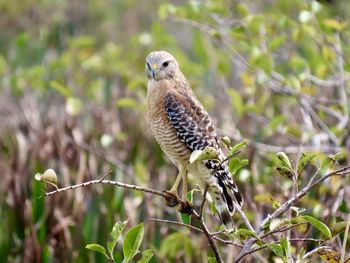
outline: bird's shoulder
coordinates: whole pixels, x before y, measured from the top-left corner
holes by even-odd
[[[195,96],[189,92],[169,92],[164,99],[166,113],[170,121],[177,132],[179,137],[184,141],[193,142],[189,147],[192,150],[199,149],[203,149],[208,146],[216,146],[216,131],[209,115],[205,109]]]

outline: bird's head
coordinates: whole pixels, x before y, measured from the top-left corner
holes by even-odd
[[[177,62],[175,58],[169,53],[164,51],[154,51],[149,54],[146,59],[146,64],[145,69],[148,79],[152,79],[157,81],[160,80],[173,78],[174,75],[179,71],[179,67]]]

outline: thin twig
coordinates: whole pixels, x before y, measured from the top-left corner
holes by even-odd
[[[255,230],[254,229],[247,218],[245,214],[242,210],[240,206],[235,202],[233,202],[236,210],[240,215],[241,218],[248,229],[249,230],[253,232],[254,234],[255,232]]]
[[[42,195],[44,196],[49,196],[53,195],[57,193],[63,192],[68,190],[72,190],[77,188],[84,187],[94,184],[109,184],[128,189],[149,193],[160,196],[166,199],[167,200],[171,200],[171,203],[179,204],[184,206],[188,206],[187,205],[184,201],[173,195],[172,195],[165,191],[161,191],[144,187],[142,187],[135,185],[122,183],[112,180],[105,180],[104,178],[112,172],[110,171],[104,175],[102,179],[88,181],[86,182],[62,188],[59,188],[50,192],[44,192],[46,193]]]
[[[326,249],[332,249],[332,247],[328,246],[321,246],[319,247],[318,247],[306,253],[302,258],[302,260],[307,258],[308,257],[309,257],[318,252]]]
[[[100,180],[101,183],[107,176],[108,176],[112,174],[112,170],[108,171]]]
[[[279,228],[270,232],[267,233],[259,237],[261,239],[263,239],[269,236],[274,234],[279,233],[285,232],[293,228],[303,224],[307,224],[307,222],[299,222],[299,223],[291,225],[291,226]]]
[[[94,180],[62,188],[57,189],[53,191],[45,193],[44,196],[50,196],[55,194],[61,192],[87,186],[94,184],[106,184],[115,185],[120,187],[152,194],[160,196],[168,200],[170,199],[174,201],[182,206],[188,206],[188,204],[182,200],[173,195],[172,195],[165,191],[161,191],[144,187],[140,187],[140,186],[122,183],[116,181],[110,180],[104,180],[105,177],[111,173],[110,171],[104,175],[102,179]],[[202,230],[201,230],[206,236],[209,242],[210,246],[214,252],[217,262],[223,263],[223,261],[216,244],[214,240],[216,238],[211,235],[204,221],[202,216],[200,216],[197,212],[193,210],[193,214],[198,220],[201,226]],[[203,207],[206,201],[202,201]],[[185,226],[189,228],[189,225]],[[205,197],[202,198],[205,200]]]
[[[311,81],[318,86],[321,86],[326,88],[337,87],[343,84],[343,82],[350,81],[350,76],[344,77],[344,79],[343,80],[335,79],[337,78],[325,80],[317,78],[317,77],[310,74],[305,74],[305,78]],[[339,78],[339,76],[335,76],[338,78]]]
[[[321,119],[310,105],[305,99],[301,98],[300,101],[301,104],[304,108],[310,115],[322,130],[326,133],[333,144],[338,145],[339,145],[339,141],[338,139],[330,129]]]
[[[48,192],[46,192],[44,196],[50,196],[55,194],[61,192],[78,188],[88,186],[94,184],[106,184],[115,185],[119,187],[140,191],[157,195],[167,198],[168,196],[167,194],[161,191],[156,190],[138,186],[129,184],[121,183],[116,181],[110,180],[103,180],[99,179],[97,180],[93,180],[74,185],[69,186],[67,187],[61,188]]]
[[[170,220],[158,219],[154,218],[150,218],[144,221],[147,222],[154,222],[170,224],[186,227],[192,230],[203,233],[202,229],[196,227],[191,225],[180,222]]]
[[[193,215],[196,217],[200,224],[202,229],[208,240],[209,244],[213,251],[217,262],[222,263],[224,262],[219,251],[217,246],[206,225],[202,217],[195,211],[193,211]]]

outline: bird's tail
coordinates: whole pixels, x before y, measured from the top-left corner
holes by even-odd
[[[233,222],[231,216],[233,214],[234,210],[230,211],[227,205],[227,203],[224,196],[220,193],[219,194],[219,189],[210,186],[209,190],[210,198],[213,203],[221,221],[227,231],[232,231],[233,229]]]
[[[238,190],[238,188],[234,181],[233,181],[226,165],[213,160],[208,160],[205,164],[211,171],[215,175],[217,182],[216,187],[210,186],[209,192],[215,205],[217,211],[221,220],[225,227],[227,231],[233,230],[233,222],[231,217],[235,211],[234,201],[238,206],[242,206],[244,200]]]

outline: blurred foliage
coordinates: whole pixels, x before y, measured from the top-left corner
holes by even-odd
[[[115,171],[111,179],[162,190],[169,188],[178,172],[158,147],[149,130],[145,113],[147,85],[144,69],[145,58],[150,51],[163,49],[171,52],[176,57],[198,96],[212,116],[221,135],[227,135],[236,140],[247,138],[250,144],[239,154],[247,158],[234,173],[246,200],[243,209],[253,224],[257,224],[308,181],[318,167],[325,173],[349,162],[350,136],[349,114],[350,38],[349,24],[350,6],[347,0],[321,1],[286,0],[240,1],[213,0],[195,1],[76,0],[72,1],[42,0],[0,1],[0,167],[2,182],[0,186],[0,258],[8,262],[103,262],[104,256],[84,249],[88,243],[106,244],[114,223],[128,220],[127,228],[135,226],[149,218],[181,220],[176,210],[166,207],[159,198],[110,186],[96,185],[41,198],[43,188],[54,189],[34,179],[35,174],[52,167],[57,173],[58,185],[62,187],[101,177],[111,168]],[[305,210],[310,223],[292,229],[289,235],[318,237],[317,227],[324,234],[348,217],[350,200],[349,178],[333,177],[299,201],[295,211]],[[151,248],[154,254],[150,262],[212,262],[212,252],[208,251],[205,236],[171,225],[145,222],[142,249]],[[290,242],[282,236],[279,244],[271,244],[263,254],[268,260],[278,262],[276,256],[286,259],[286,252],[297,257],[301,248],[308,251],[318,245],[312,242]],[[326,152],[314,150],[312,156],[291,151],[288,146],[328,147]],[[219,245],[226,261],[231,262],[239,252],[239,248]],[[344,229],[327,242],[339,253],[344,237]],[[212,232],[219,229],[218,220],[207,211],[206,220]],[[278,159],[275,153],[289,150],[294,153]],[[193,197],[196,206],[201,199],[195,191]],[[237,227],[245,229],[236,214]],[[121,259],[123,254],[120,248],[114,256]],[[320,260],[315,253],[313,262]]]

